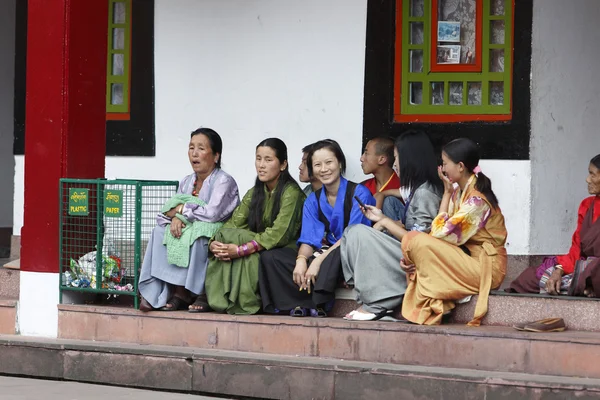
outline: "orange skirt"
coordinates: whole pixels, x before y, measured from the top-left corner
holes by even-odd
[[[429,325],[440,324],[443,315],[455,307],[455,302],[468,296],[482,293],[478,300],[474,317],[469,326],[479,326],[481,320],[487,311],[487,301],[490,289],[499,287],[505,276],[507,259],[504,247],[495,247],[488,243],[477,246],[472,257],[467,255],[461,248],[421,232],[410,232],[402,239],[402,249],[406,264],[414,264],[416,271],[408,277],[408,285],[402,304],[402,316],[413,323]]]

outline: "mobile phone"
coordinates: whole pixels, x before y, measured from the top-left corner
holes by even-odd
[[[361,201],[359,197],[355,195],[354,197],[355,199],[362,208],[366,209],[366,205]]]

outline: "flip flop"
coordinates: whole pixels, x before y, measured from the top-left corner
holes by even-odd
[[[320,307],[319,307],[315,309],[310,309],[310,313],[311,317],[318,318],[324,318],[328,316],[326,312]]]
[[[290,312],[290,316],[295,317],[306,317],[307,313],[307,309],[299,306],[298,306],[291,310]]]
[[[189,305],[189,303],[182,299],[174,296],[171,300],[167,302],[167,304],[171,304],[171,307],[167,307],[166,305],[163,307],[159,309],[162,311],[172,311],[185,310]]]

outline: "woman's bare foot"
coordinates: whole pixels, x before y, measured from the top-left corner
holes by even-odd
[[[207,299],[205,294],[201,295],[199,295],[194,302],[194,303],[189,306],[189,312],[195,313],[206,312],[212,311],[212,309],[209,304],[208,305]]]
[[[584,290],[584,295],[589,298],[595,298],[596,296],[593,287],[589,286]]]

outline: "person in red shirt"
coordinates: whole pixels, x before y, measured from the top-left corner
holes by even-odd
[[[365,175],[373,174],[375,176],[360,183],[369,189],[373,195],[384,190],[395,189],[400,189],[400,182],[398,176],[393,170],[394,158],[394,143],[391,138],[377,137],[368,142],[360,159],[362,169]]]
[[[508,291],[522,293],[547,293],[553,295],[561,294],[582,295],[589,297],[597,297],[600,293],[600,224],[598,220],[600,215],[600,154],[591,160],[586,180],[590,197],[585,198],[579,206],[577,227],[573,235],[570,249],[567,254],[548,258],[538,267],[532,267],[527,269],[516,279],[512,282]]]
[[[395,220],[400,219],[404,206],[399,195],[400,181],[397,173],[393,170],[394,160],[394,142],[391,138],[381,137],[377,137],[372,139],[368,142],[360,159],[363,172],[367,175],[372,174],[374,177],[366,180],[360,183],[367,187],[374,196],[376,200],[376,207],[382,209],[385,215]]]

